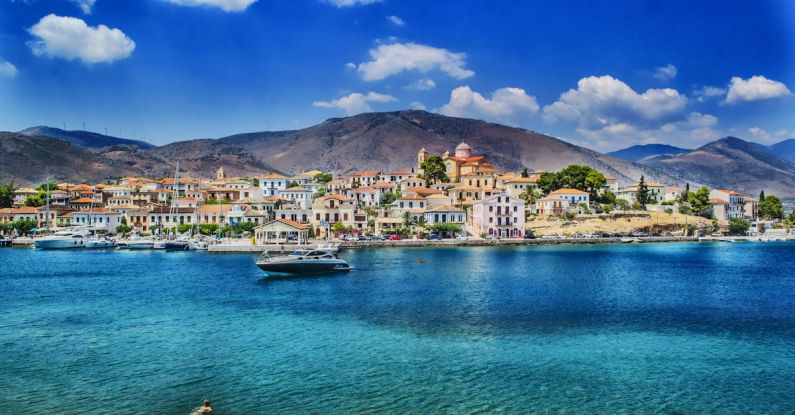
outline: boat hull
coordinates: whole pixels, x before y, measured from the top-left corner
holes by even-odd
[[[165,250],[169,252],[182,251],[186,251],[190,249],[190,247],[189,243],[180,241],[178,242],[166,242],[165,245]]]
[[[35,248],[40,249],[74,249],[83,248],[85,244],[84,240],[80,239],[74,239],[70,238],[68,239],[58,239],[38,240],[34,240],[34,244]]]
[[[111,241],[87,241],[85,244],[85,248],[90,249],[105,249],[114,248],[115,246],[113,242]]]
[[[349,271],[350,267],[344,261],[307,261],[303,263],[271,262],[260,262],[256,265],[270,276],[291,276],[306,275]]]
[[[135,243],[129,243],[126,245],[126,249],[135,250],[137,250],[152,249],[154,244],[153,242],[137,242]]]

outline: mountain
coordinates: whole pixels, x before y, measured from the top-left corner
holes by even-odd
[[[65,141],[47,137],[31,137],[15,133],[0,132],[0,182],[11,180],[18,184],[33,184],[42,182],[48,179],[76,181],[100,181],[112,176],[132,174],[139,174],[139,170],[109,160],[84,148],[73,146]]]
[[[475,154],[485,154],[496,168],[508,171],[518,171],[525,167],[537,170],[554,171],[574,163],[590,165],[607,174],[615,176],[623,183],[635,181],[642,175],[666,183],[676,183],[677,179],[655,168],[618,159],[538,133],[477,120],[449,117],[423,111],[405,111],[361,114],[351,117],[330,119],[318,125],[297,131],[271,132],[240,134],[218,139],[218,143],[243,148],[250,154],[279,170],[294,173],[307,169],[316,169],[340,173],[347,173],[358,170],[398,170],[416,166],[418,151],[424,147],[432,154],[441,154],[446,151],[453,151],[457,144],[465,142],[472,147]]]
[[[782,159],[795,163],[795,139],[788,139],[772,145],[767,147],[771,153]]]
[[[620,150],[607,153],[607,155],[617,158],[630,161],[640,161],[647,158],[662,156],[673,156],[689,152],[691,150],[664,144],[648,144],[644,145],[636,145]]]
[[[75,146],[91,148],[101,148],[119,145],[128,145],[145,149],[150,149],[156,146],[140,140],[133,140],[109,136],[87,131],[68,131],[56,128],[41,126],[26,129],[18,133],[22,135],[31,136],[47,137],[66,141]]]
[[[663,159],[647,160],[645,163],[692,182],[702,183],[710,187],[731,189],[755,195],[762,189],[767,193],[787,197],[795,197],[795,164],[772,155],[767,147],[734,137],[726,137],[707,144],[690,152]]]

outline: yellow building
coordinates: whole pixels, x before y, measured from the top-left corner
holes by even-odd
[[[456,147],[454,155],[452,155],[447,151],[441,156],[446,169],[446,173],[451,182],[459,182],[462,176],[471,173],[479,172],[488,173],[494,173],[495,171],[484,155],[473,156],[471,147],[467,144],[463,142]],[[428,153],[424,147],[418,152],[418,171],[423,174],[422,164],[428,157]]]

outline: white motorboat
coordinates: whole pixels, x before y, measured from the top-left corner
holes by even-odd
[[[86,240],[85,244],[85,248],[90,249],[106,249],[115,247],[115,243],[110,239],[106,237],[93,237],[95,238],[90,238]]]
[[[71,249],[82,248],[85,246],[86,240],[89,234],[88,230],[84,228],[72,228],[68,229],[62,230],[50,235],[33,239],[34,245],[37,249]]]
[[[161,239],[157,239],[153,241],[153,245],[152,249],[156,249],[158,250],[167,248],[166,247],[166,241]]]
[[[134,250],[148,249],[152,249],[154,245],[154,241],[151,239],[139,236],[140,235],[133,235],[132,237],[128,238],[123,246],[127,249]]]
[[[256,265],[270,276],[289,276],[350,271],[350,267],[347,262],[339,258],[336,251],[336,247],[331,247],[312,249],[301,249],[295,251],[289,255],[272,257],[265,253],[257,259]]]

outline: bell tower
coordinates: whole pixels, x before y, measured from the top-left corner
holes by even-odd
[[[423,147],[418,153],[418,159],[417,170],[419,174],[422,174],[423,172],[422,164],[427,160],[428,154],[427,150]]]

